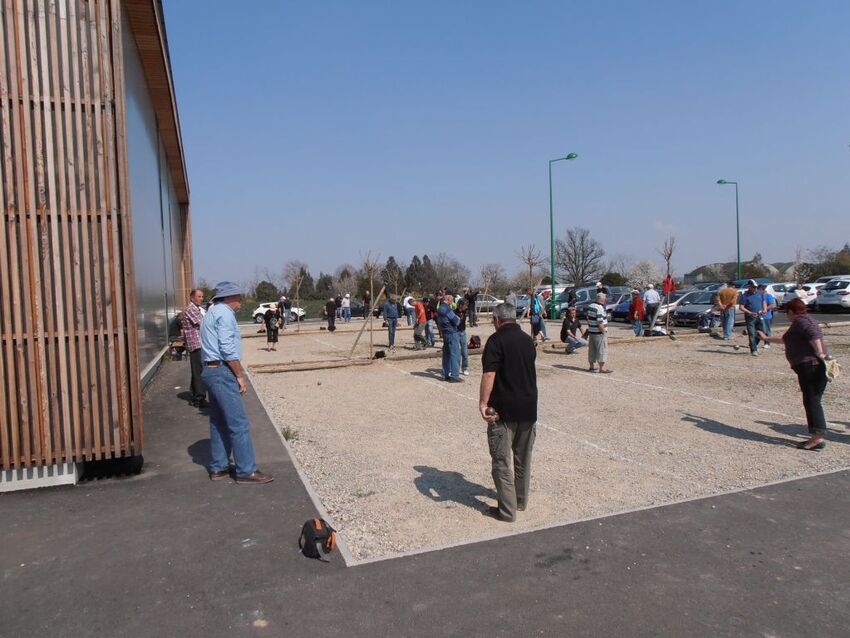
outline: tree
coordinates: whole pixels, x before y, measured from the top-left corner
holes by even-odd
[[[356,295],[360,288],[358,284],[355,268],[349,264],[343,264],[336,269],[334,279],[334,287],[338,292]]]
[[[661,274],[657,266],[654,262],[647,260],[639,261],[631,270],[628,279],[628,285],[641,291],[650,284],[657,284],[662,278]]]
[[[499,290],[506,280],[506,274],[503,267],[499,264],[493,263],[483,264],[480,270],[480,274],[484,285],[484,289],[491,293],[495,290]]]
[[[666,266],[666,275],[672,275],[671,263],[673,255],[675,251],[676,243],[675,237],[671,236],[668,236],[661,248],[656,250],[664,259]]]
[[[462,264],[456,259],[447,255],[446,253],[439,253],[433,261],[433,265],[437,281],[437,285],[455,291],[467,284],[470,277],[470,270]]]
[[[404,279],[406,288],[410,291],[424,291],[425,273],[422,261],[421,261],[417,255],[414,255],[405,273]]]
[[[750,261],[741,263],[741,274],[742,278],[761,278],[770,276],[770,272],[764,264],[760,253],[756,253]]]
[[[398,264],[393,256],[390,256],[381,272],[381,278],[389,293],[399,293],[404,283],[404,277],[402,269]]]
[[[432,263],[428,255],[427,254],[422,257],[422,285],[425,291],[434,292],[439,286],[436,272]]]
[[[590,236],[589,230],[583,228],[575,227],[568,230],[565,240],[557,239],[556,244],[556,264],[567,280],[577,285],[597,280],[604,273],[604,250],[598,242]]]
[[[623,280],[627,280],[631,271],[635,264],[635,259],[629,255],[616,254],[609,260],[607,268],[607,274],[615,274],[620,276]],[[609,284],[612,285],[626,285],[624,284]]]
[[[329,274],[321,272],[316,282],[315,291],[315,297],[324,300],[330,296],[334,296],[334,284],[333,277]]]
[[[275,302],[279,299],[280,295],[278,288],[273,283],[264,280],[257,284],[255,291],[255,296],[258,303],[271,302]]]
[[[613,272],[609,271],[602,276],[600,280],[604,285],[609,286],[624,286],[628,284],[627,278],[621,274],[617,272]]]
[[[526,246],[522,246],[517,256],[525,266],[527,275],[522,283],[522,288],[532,288],[536,286],[538,281],[544,277],[546,273],[542,272],[542,268],[546,262],[540,251],[532,244]]]

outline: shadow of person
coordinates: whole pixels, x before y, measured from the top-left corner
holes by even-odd
[[[189,402],[192,400],[193,396],[191,392],[189,391],[182,391],[184,392],[180,392],[175,396],[179,399]]]
[[[811,436],[805,424],[795,425],[782,424],[765,421],[757,421],[755,422],[766,426],[776,432],[793,436],[798,436],[807,439]],[[831,442],[842,443],[846,444],[850,443],[850,435],[839,432],[835,426],[839,426],[842,424],[834,422],[830,423],[828,421],[828,426],[832,424],[832,428],[828,427],[828,432],[827,437]]]
[[[699,416],[686,413],[683,417],[682,421],[690,422],[705,431],[737,439],[753,441],[760,443],[793,447],[799,442],[791,439],[777,437],[750,431],[744,428],[725,424],[714,420]]]
[[[573,366],[562,364],[553,364],[552,367],[558,369],[578,371],[584,372],[588,371],[588,366]]]
[[[442,369],[433,368],[429,368],[423,371],[414,371],[410,373],[412,376],[416,376],[426,378],[431,378],[441,380],[443,379],[443,374]]]
[[[211,460],[211,455],[210,440],[207,438],[199,440],[192,444],[187,448],[187,452],[191,457],[193,462],[204,467],[208,467]]]
[[[414,479],[414,484],[420,493],[437,502],[454,502],[478,510],[483,509],[483,505],[477,497],[483,497],[495,500],[497,496],[495,490],[469,481],[459,472],[441,470],[428,466],[418,465],[413,468],[421,474]]]
[[[732,346],[718,346],[725,349],[696,349],[696,352],[715,354],[730,355],[740,355],[741,352],[734,350]],[[742,345],[741,348],[742,352],[745,347]]]

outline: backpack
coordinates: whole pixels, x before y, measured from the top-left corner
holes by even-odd
[[[315,518],[305,522],[302,528],[301,534],[299,538],[299,546],[303,555],[307,557],[321,560],[324,562],[329,562],[322,558],[322,554],[328,554],[332,552],[336,546],[336,532],[323,518]]]
[[[481,348],[481,338],[477,335],[472,335],[469,340],[468,345],[468,349],[477,349]]]

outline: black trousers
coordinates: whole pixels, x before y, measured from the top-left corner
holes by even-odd
[[[826,422],[821,400],[827,384],[826,369],[824,362],[820,361],[816,364],[804,363],[796,366],[792,369],[797,373],[807,419],[808,429],[811,434],[826,435]]]
[[[191,369],[191,379],[190,390],[192,397],[191,402],[197,402],[206,398],[207,389],[202,379],[202,353],[201,348],[190,352],[189,356]]]

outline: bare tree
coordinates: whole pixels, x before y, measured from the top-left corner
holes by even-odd
[[[675,251],[676,241],[674,236],[668,236],[661,248],[656,250],[664,259],[666,266],[666,275],[672,275],[671,265],[672,257]]]
[[[557,239],[556,244],[556,265],[565,276],[567,280],[577,285],[599,279],[604,272],[604,250],[598,242],[590,236],[589,230],[583,228],[575,227],[568,230],[566,240]]]
[[[548,262],[542,255],[541,251],[532,244],[526,246],[522,246],[517,256],[525,265],[527,272],[527,276],[523,287],[532,289],[540,278],[542,267]]]
[[[620,254],[612,256],[608,263],[606,270],[609,273],[615,273],[628,280],[630,274],[635,265],[635,260],[632,256]]]
[[[504,268],[499,264],[493,263],[483,264],[480,270],[481,279],[484,285],[484,292],[491,291],[495,289],[506,280],[506,274]]]
[[[470,272],[468,268],[462,264],[456,259],[444,253],[441,253],[432,259],[432,262],[438,285],[455,290],[469,282]]]
[[[300,308],[300,289],[307,272],[307,264],[303,262],[295,260],[291,260],[285,264],[282,275],[283,280],[288,286],[290,297],[295,297],[295,308]],[[296,312],[296,331],[300,333],[300,321]]]
[[[374,315],[372,309],[376,302],[374,294],[374,283],[380,272],[381,266],[379,259],[379,255],[373,258],[370,250],[364,257],[361,253],[361,269],[365,276],[369,282],[369,293],[370,305],[366,309],[368,314],[369,334],[369,355],[371,360],[373,354],[373,319]],[[359,340],[360,336],[359,334],[348,356],[351,357]],[[381,291],[384,291],[382,286]],[[362,328],[360,333],[362,335]]]

